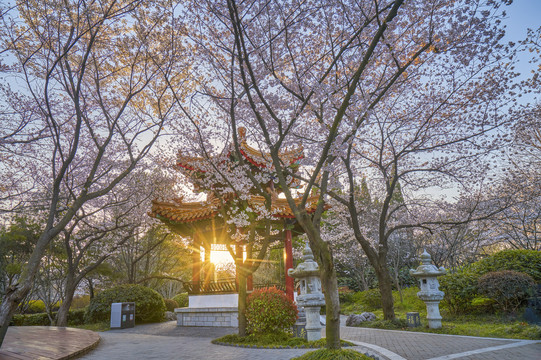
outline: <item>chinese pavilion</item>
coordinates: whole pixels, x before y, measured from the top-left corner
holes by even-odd
[[[226,208],[235,198],[233,194],[223,195],[224,191],[216,191],[221,184],[209,186],[208,177],[213,175],[209,165],[211,161],[201,158],[183,155],[179,152],[176,165],[192,184],[196,190],[205,192],[207,196],[206,200],[197,202],[188,202],[181,198],[168,201],[153,201],[150,215],[165,223],[171,230],[191,240],[191,246],[194,250],[192,257],[192,281],[184,285],[190,296],[190,307],[195,306],[203,307],[200,297],[205,295],[215,297],[220,294],[235,294],[238,290],[238,281],[228,281],[218,280],[214,277],[213,268],[210,262],[210,253],[213,245],[219,244],[234,248],[236,254],[242,253],[243,242],[231,239],[231,227],[224,218]],[[240,153],[250,170],[260,182],[261,187],[271,195],[270,212],[264,197],[251,190],[244,200],[250,210],[259,215],[266,214],[266,218],[270,217],[274,228],[278,229],[278,238],[283,239],[284,259],[285,289],[287,296],[293,299],[294,279],[287,275],[287,270],[293,267],[291,235],[302,233],[302,229],[294,222],[294,215],[285,198],[280,198],[281,189],[275,182],[274,169],[270,155],[249,146],[246,140],[246,130],[239,127],[238,136]],[[304,156],[302,146],[279,153],[280,161],[292,174],[299,169],[299,162]],[[226,153],[228,155],[217,161],[223,168],[233,172],[239,162],[235,149],[231,146]],[[306,209],[309,214],[316,211],[318,196],[308,198]],[[256,286],[249,275],[247,282],[247,290],[251,291]],[[297,188],[299,183],[292,177],[289,183],[291,188]],[[222,297],[218,303],[223,304],[229,302]],[[203,248],[204,256],[200,255]],[[261,209],[268,209],[264,213]],[[232,302],[232,306],[237,306]]]

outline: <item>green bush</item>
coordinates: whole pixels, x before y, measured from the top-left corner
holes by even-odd
[[[84,295],[80,296],[74,296],[71,304],[70,309],[81,309],[85,308],[89,305],[90,301],[90,296],[88,295]]]
[[[493,309],[487,301],[482,302],[478,299],[483,297],[478,291],[478,279],[486,273],[504,270],[511,270],[530,275],[536,282],[541,282],[541,252],[533,250],[505,250],[494,254],[486,258],[461,269],[454,273],[450,273],[438,278],[440,284],[440,288],[445,294],[444,298],[441,304],[443,308],[447,308],[452,314],[464,314],[470,312],[487,312]]]
[[[353,350],[349,349],[322,349],[310,352],[298,357],[293,358],[293,360],[325,360],[329,359],[338,360],[372,360],[373,358]]]
[[[247,330],[251,333],[267,333],[288,330],[293,326],[297,318],[297,308],[293,302],[280,290],[274,287],[254,290],[247,298],[246,309]]]
[[[180,293],[172,298],[172,300],[176,301],[178,305],[178,307],[182,308],[183,307],[188,307],[189,301],[189,297],[188,293]]]
[[[449,273],[438,278],[440,285],[440,290],[444,292],[444,298],[441,303],[443,308],[445,308],[454,314],[463,314],[468,312],[474,310],[471,304],[472,300],[478,296],[477,289],[477,281],[478,275],[466,269],[460,271],[455,273]]]
[[[398,291],[393,291],[393,298],[394,302],[395,310],[402,310],[406,312],[415,311],[419,312],[426,309],[426,304],[422,300],[418,298],[417,294],[420,290],[418,287],[414,286],[413,287],[403,288],[402,291],[402,303],[400,300],[400,295]]]
[[[47,314],[48,313],[39,313],[35,314],[18,314],[14,315],[11,321],[10,325],[17,326],[49,326],[51,323]]]
[[[532,277],[526,274],[515,271],[505,270],[504,271],[490,272],[480,277],[477,284],[479,293],[493,300],[497,303],[497,308],[506,312],[511,312],[517,310],[525,301],[530,296],[530,292],[535,282]]]
[[[372,311],[377,310],[382,308],[381,301],[381,295],[379,289],[371,289],[364,291],[360,292],[354,297],[361,306],[367,311]]]
[[[86,311],[83,307],[83,309],[77,309],[69,310],[68,315],[68,325],[70,326],[74,326],[81,325],[85,324],[85,315]]]
[[[355,292],[351,290],[346,286],[342,286],[344,287],[339,287],[338,291],[340,304],[344,304],[351,303],[355,302],[354,298]]]
[[[172,312],[174,311],[174,309],[179,307],[179,305],[175,300],[171,299],[165,299],[164,302],[165,302],[166,310]]]
[[[85,315],[85,322],[90,323],[110,320],[111,304],[117,302],[135,302],[135,321],[140,323],[159,322],[164,320],[165,304],[161,295],[152,289],[139,285],[121,285],[101,292],[91,300]]]
[[[26,310],[25,309],[25,314],[33,314],[44,313],[46,312],[46,308],[44,302],[41,300],[31,300],[28,302],[28,306]]]
[[[518,272],[527,274],[533,278],[537,282],[541,282],[541,252],[534,250],[504,250],[490,256],[471,265],[471,271],[480,275],[490,272],[493,272],[505,270],[512,270]]]
[[[34,314],[15,314],[12,319],[10,323],[11,326],[50,326],[51,324],[47,313],[38,313]],[[85,309],[78,309],[76,310],[70,310],[68,314],[68,325],[73,326],[80,325],[84,324]],[[56,312],[53,312],[51,317],[56,318]]]

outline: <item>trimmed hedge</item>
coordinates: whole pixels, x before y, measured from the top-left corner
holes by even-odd
[[[85,322],[90,323],[110,320],[111,304],[117,302],[135,302],[135,322],[142,323],[159,322],[164,320],[166,307],[165,306],[164,300],[160,294],[154,290],[140,285],[132,285],[131,284],[118,286],[103,291],[92,299],[87,309],[85,316]]]
[[[10,322],[10,326],[50,326],[51,324],[49,318],[46,313],[39,313],[35,314],[15,314]],[[68,314],[68,325],[72,326],[81,325],[85,324],[84,317],[85,313],[85,309],[78,309],[74,310],[70,310]],[[53,318],[56,317],[56,312],[52,313]]]

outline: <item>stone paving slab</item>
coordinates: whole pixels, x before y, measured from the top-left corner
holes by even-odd
[[[522,346],[518,349],[516,348],[510,348],[488,352],[476,354],[470,356],[460,357],[461,360],[492,360],[496,359],[501,360],[514,360],[541,359],[541,343],[531,344]]]
[[[458,358],[463,359],[499,359],[498,354],[509,356],[509,359],[532,360],[541,360],[541,354],[539,346],[541,341],[516,340],[512,339],[501,339],[461,336],[376,329],[349,327],[341,327],[341,338],[366,346],[375,345],[374,349],[381,348],[388,351],[381,352],[389,359],[396,360],[445,360]]]
[[[62,359],[75,355],[84,347],[83,339],[101,339],[98,347],[80,358],[85,360],[134,359],[186,359],[251,360],[255,359],[262,360],[291,359],[313,349],[251,349],[217,345],[211,344],[211,340],[237,331],[237,328],[189,327],[177,327],[175,321],[157,324],[138,325],[134,328],[101,332],[99,336],[93,332],[79,329],[38,327],[21,327],[14,332],[12,327],[8,332],[7,340],[0,351],[0,360]],[[541,341],[484,338],[361,328],[342,326],[341,337],[356,343],[355,350],[376,355],[382,360],[449,360],[453,359],[476,360],[541,360]],[[19,350],[15,351],[9,347],[17,345]],[[76,340],[81,346],[74,346]],[[80,335],[73,338],[74,333]],[[58,357],[57,353],[65,354]]]
[[[114,330],[100,333],[102,339],[98,348],[79,359],[86,360],[105,360],[114,359],[124,360],[143,359],[200,360],[207,359],[230,360],[269,360],[290,359],[315,349],[255,349],[218,345],[214,345],[210,341],[219,337],[237,332],[237,328],[191,327],[177,327],[175,322],[166,322],[159,324],[140,325],[130,329]],[[363,347],[352,347],[356,350],[365,353],[375,354],[375,352]],[[386,360],[382,356],[380,360]]]

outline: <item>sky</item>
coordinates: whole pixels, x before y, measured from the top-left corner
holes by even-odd
[[[541,0],[515,0],[511,5],[506,7],[507,18],[505,22],[507,26],[507,32],[506,37],[511,41],[517,41],[525,37],[527,28],[536,28],[541,26]]]
[[[541,26],[541,0],[514,0],[510,6],[506,6],[507,19],[503,22],[506,26],[506,35],[504,39],[507,41],[517,42],[524,39],[527,33],[527,29],[530,28],[535,30]],[[523,74],[529,72],[532,67],[525,58],[527,56],[523,56],[517,68],[517,70]]]

